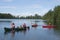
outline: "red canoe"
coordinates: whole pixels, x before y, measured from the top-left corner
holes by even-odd
[[[37,24],[33,24],[32,27],[37,27],[38,25]]]
[[[49,26],[41,26],[44,28],[55,28],[55,26],[51,25],[47,25]]]

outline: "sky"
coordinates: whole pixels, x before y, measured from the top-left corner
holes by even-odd
[[[60,5],[60,0],[0,0],[0,13],[9,13],[16,16],[18,15],[19,16],[27,16],[31,15],[38,14],[42,16],[46,14],[50,9],[54,9],[54,7]]]

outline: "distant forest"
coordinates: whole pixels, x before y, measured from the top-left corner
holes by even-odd
[[[30,16],[25,16],[27,17],[23,16],[20,16],[22,17],[12,15],[9,13],[0,13],[0,19],[41,19],[41,16],[37,14],[36,13],[33,17],[32,15]]]
[[[16,18],[16,17],[8,13],[0,13],[0,19],[7,19]]]

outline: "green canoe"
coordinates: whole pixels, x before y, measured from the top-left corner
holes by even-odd
[[[26,30],[30,28],[28,27],[24,27],[26,28],[20,27],[22,28],[17,28],[11,29],[13,28],[5,28],[7,27],[4,28],[5,32],[14,31],[12,30],[17,31]]]

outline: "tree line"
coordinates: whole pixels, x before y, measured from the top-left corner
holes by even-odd
[[[30,16],[23,17],[25,16],[21,16],[20,19],[41,19],[42,17],[40,15],[36,14],[34,16],[30,15]]]
[[[24,17],[26,16],[20,16],[22,17],[12,15],[9,13],[0,13],[0,19],[41,19],[41,16],[37,14],[36,13],[33,17],[32,15],[28,16]]]
[[[14,18],[16,17],[14,16],[9,13],[0,13],[0,19],[6,19],[6,18],[8,19],[11,18],[9,19]]]

